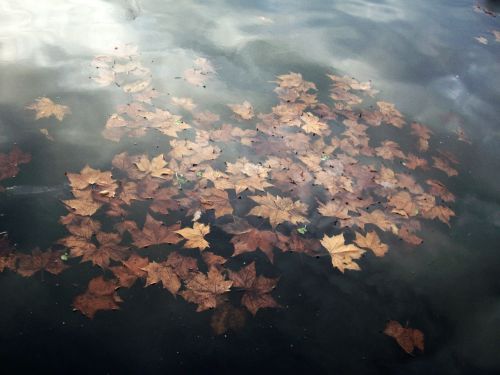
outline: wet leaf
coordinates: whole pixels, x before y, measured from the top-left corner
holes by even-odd
[[[90,280],[87,291],[83,294],[76,297],[73,303],[74,310],[78,310],[88,317],[92,319],[97,311],[106,310],[118,310],[119,306],[118,303],[123,302],[116,292],[118,285],[116,280],[105,280],[103,276],[100,276]]]
[[[38,97],[33,104],[26,106],[26,109],[32,110],[36,111],[36,119],[47,118],[54,116],[57,120],[62,121],[66,115],[72,113],[69,107],[64,105],[60,105],[53,102],[50,98],[44,97]]]
[[[354,241],[359,247],[369,249],[378,257],[384,256],[388,249],[388,245],[381,242],[379,237],[375,231],[369,231],[364,236],[360,233],[356,231],[356,237]]]
[[[256,275],[255,263],[253,262],[237,272],[229,271],[229,277],[233,282],[233,288],[242,288],[245,292],[242,298],[242,303],[254,316],[260,308],[276,308],[281,306],[273,299],[270,293],[276,286],[278,280]]]
[[[277,225],[286,221],[290,222],[294,224],[301,223],[308,223],[309,221],[305,216],[307,213],[308,206],[300,201],[294,201],[287,197],[274,196],[268,193],[264,196],[249,196],[254,201],[260,205],[255,207],[247,214],[268,218],[272,227],[275,228]]]
[[[343,274],[345,270],[360,270],[359,265],[354,261],[361,257],[365,251],[352,244],[345,244],[344,234],[338,234],[340,235],[329,236],[325,235],[321,241],[321,243],[329,253],[331,256],[333,267],[338,268]]]
[[[210,226],[202,223],[194,222],[193,224],[193,228],[184,228],[175,232],[179,234],[187,240],[183,247],[192,248],[198,248],[203,251],[205,248],[210,247],[209,243],[205,240],[204,236],[210,232]]]
[[[118,226],[120,230],[128,230],[132,235],[134,247],[143,248],[150,246],[162,244],[175,244],[181,241],[182,239],[177,233],[180,228],[180,224],[176,224],[169,226],[164,225],[162,221],[155,220],[149,213],[147,216],[142,230],[139,230],[136,223],[132,221],[126,221]]]
[[[249,101],[245,101],[241,104],[230,104],[228,105],[234,113],[244,120],[249,120],[253,118],[254,116],[254,111],[252,106]]]
[[[397,321],[392,320],[387,323],[383,333],[395,339],[398,344],[405,352],[409,354],[413,353],[414,349],[417,348],[421,351],[424,351],[424,334],[420,330],[411,328],[405,328]]]
[[[43,270],[56,275],[68,268],[68,266],[64,264],[61,258],[62,251],[47,250],[43,252],[38,249],[34,249],[31,254],[18,254],[17,258],[18,260],[17,273],[25,277],[29,277],[38,272]]]
[[[181,296],[188,301],[198,305],[197,312],[200,312],[217,306],[217,298],[221,295],[229,291],[234,281],[226,280],[225,277],[214,267],[209,269],[207,274],[197,272],[186,284],[186,290],[180,292]]]
[[[165,263],[161,263],[151,262],[146,266],[141,269],[147,272],[147,275],[146,286],[147,286],[161,282],[164,288],[170,291],[174,295],[178,292],[181,286],[181,282],[179,278],[172,268]]]

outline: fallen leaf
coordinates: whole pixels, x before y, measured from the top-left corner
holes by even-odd
[[[252,106],[249,101],[245,101],[241,104],[230,104],[228,105],[234,113],[244,120],[249,120],[253,118],[254,116],[254,111]]]
[[[217,297],[229,291],[234,281],[226,280],[225,278],[215,267],[211,267],[206,275],[200,272],[196,273],[186,284],[186,289],[180,293],[182,297],[188,301],[198,305],[197,312],[200,312],[217,306]]]
[[[229,271],[229,277],[233,282],[233,287],[238,288],[242,288],[245,292],[241,300],[243,304],[254,316],[260,308],[275,308],[280,306],[274,299],[270,293],[276,286],[278,279],[273,279],[260,276],[256,276],[255,262],[253,262],[237,272]]]
[[[365,251],[352,244],[345,244],[344,234],[340,234],[329,237],[331,236],[324,235],[321,243],[329,253],[331,257],[333,267],[338,268],[343,274],[346,269],[351,270],[360,270],[359,265],[353,261],[359,259]]]
[[[383,333],[395,339],[398,344],[405,352],[409,354],[413,353],[414,349],[417,348],[423,352],[424,350],[424,334],[420,330],[411,328],[405,328],[397,321],[392,320],[387,323]]]
[[[260,205],[252,208],[248,215],[253,215],[268,218],[272,227],[274,228],[279,224],[288,221],[294,224],[301,223],[308,223],[309,221],[305,216],[307,213],[308,206],[300,201],[294,201],[287,197],[274,196],[268,193],[264,196],[250,196],[250,198]]]
[[[178,292],[181,286],[181,282],[179,278],[172,268],[168,265],[164,263],[151,262],[146,266],[141,269],[146,271],[147,275],[146,286],[147,286],[161,282],[164,288],[170,291],[174,295]]]
[[[90,281],[86,292],[76,297],[73,303],[74,310],[78,310],[88,317],[92,319],[97,311],[106,310],[118,310],[119,306],[118,303],[123,302],[116,292],[118,285],[116,280],[105,280],[103,276],[99,276]]]
[[[179,234],[187,240],[183,247],[192,248],[198,248],[203,251],[205,248],[210,247],[209,243],[205,240],[204,236],[210,232],[210,226],[202,223],[194,222],[193,224],[193,228],[184,228],[175,232]]]
[[[72,113],[69,107],[64,105],[60,105],[53,102],[50,98],[44,97],[38,97],[33,104],[26,106],[27,109],[36,111],[36,119],[47,118],[53,116],[60,121],[62,121],[66,115]]]
[[[379,237],[375,231],[368,231],[364,237],[360,232],[356,232],[356,238],[354,241],[359,247],[369,249],[378,257],[384,256],[388,249],[388,245],[381,242]]]

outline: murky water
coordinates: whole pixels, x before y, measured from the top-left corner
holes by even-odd
[[[376,100],[394,103],[408,121],[426,124],[433,133],[430,149],[454,153],[459,175],[450,178],[433,168],[429,177],[441,179],[457,199],[449,205],[455,212],[449,227],[438,220],[421,222],[423,243],[415,248],[396,238],[386,239],[390,251],[383,257],[365,256],[358,262],[362,270],[342,273],[332,267],[329,254],[318,257],[275,251],[272,265],[261,251],[228,261],[234,270],[255,260],[260,273],[280,280],[272,295],[283,308],[259,310],[255,316],[247,313],[244,327],[218,335],[211,328],[212,311],[196,312],[196,306],[156,285],[144,288],[144,280],[120,290],[120,311],[99,311],[92,320],[71,308],[75,297],[85,292],[90,279],[105,274],[101,268],[70,258],[71,268],[55,276],[45,271],[26,278],[9,269],[0,274],[0,363],[8,373],[285,373],[434,373],[438,374],[495,373],[500,371],[500,253],[500,90],[500,47],[491,30],[500,30],[499,18],[474,9],[471,1],[258,1],[70,1],[3,0],[0,5],[0,153],[9,153],[15,145],[31,155],[31,162],[20,165],[18,175],[0,182],[5,189],[0,195],[0,227],[21,254],[36,248],[46,249],[69,234],[58,219],[69,212],[61,202],[72,198],[66,173],[79,173],[86,164],[101,170],[113,170],[112,158],[119,153],[157,155],[170,153],[169,137],[149,131],[137,139],[124,135],[118,143],[102,137],[106,122],[119,105],[130,103],[130,95],[115,84],[99,87],[92,61],[96,56],[111,55],[117,46],[137,45],[140,61],[149,71],[155,91],[162,93],[157,107],[185,115],[171,101],[171,97],[192,98],[200,110],[220,114],[217,124],[238,123],[226,105],[249,100],[256,113],[269,113],[278,102],[274,89],[277,76],[295,71],[317,86],[318,99],[327,104],[330,81],[325,74],[347,75],[371,83],[379,92]],[[425,352],[408,355],[382,332],[387,320],[396,320],[425,333]],[[38,119],[26,106],[45,96],[72,109],[60,122],[54,117]],[[231,236],[222,230],[213,215],[203,212],[202,222],[211,224],[210,249],[226,257],[232,253]],[[199,57],[208,59],[216,71],[204,85],[191,85],[182,77]],[[310,212],[307,238],[332,235],[333,222]],[[372,140],[396,139],[404,152],[411,139],[388,126],[373,128]],[[224,170],[223,161],[256,157],[253,148],[228,146],[215,166]],[[127,218],[144,218],[147,207],[137,204]],[[191,219],[174,212],[170,224],[182,219],[182,227],[191,226]],[[108,232],[116,220],[100,214],[96,215]],[[478,3],[483,10],[499,11],[495,1]],[[244,218],[252,205],[246,202],[236,212]],[[253,217],[251,224],[271,228],[266,220]],[[168,247],[195,256],[199,250],[183,250],[181,244]],[[312,207],[316,196],[306,198],[298,196]],[[471,143],[456,140],[461,131]],[[186,122],[192,123],[198,116],[186,114]],[[486,37],[487,45],[473,38]],[[47,129],[51,141],[39,129]]]

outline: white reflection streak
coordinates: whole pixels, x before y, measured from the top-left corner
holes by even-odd
[[[108,52],[114,45],[135,42],[134,38],[121,22],[119,18],[121,12],[115,5],[99,0],[88,1],[84,0],[2,0],[0,4],[0,63],[10,63],[28,60],[30,64],[38,66],[56,66],[64,63],[50,53],[50,48],[59,48],[69,55],[79,55],[83,53],[91,55]]]
[[[396,5],[397,1],[388,1],[383,4],[377,4],[371,1],[357,0],[350,0],[352,1],[339,2],[336,6],[337,9],[354,17],[369,19],[378,22],[389,22],[406,19],[406,14],[401,10],[404,9],[404,4],[398,3]]]

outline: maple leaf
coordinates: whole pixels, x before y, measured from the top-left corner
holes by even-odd
[[[201,86],[205,85],[205,84],[208,79],[207,73],[205,73],[198,69],[192,68],[190,68],[185,70],[183,75],[186,81],[190,84],[194,86]]]
[[[380,110],[380,111],[384,116],[384,121],[398,128],[402,128],[405,122],[401,113],[396,109],[394,104],[386,102],[380,101],[376,103]]]
[[[398,158],[405,159],[405,156],[403,152],[399,149],[399,145],[395,142],[386,140],[387,141],[382,142],[382,146],[380,147],[375,148],[376,155],[382,157],[383,159],[392,160],[396,157]]]
[[[434,159],[434,165],[433,163],[434,168],[438,169],[444,172],[450,177],[458,175],[458,171],[452,167],[450,165],[447,161],[441,158],[437,157],[432,157],[433,161]]]
[[[146,155],[142,155],[139,159],[135,164],[139,171],[146,175],[150,175],[153,177],[161,178],[165,178],[165,176],[171,176],[174,172],[168,168],[165,168],[167,164],[164,159],[163,154],[161,154],[149,160]]]
[[[273,298],[270,293],[276,286],[278,279],[273,279],[260,276],[256,276],[255,261],[237,272],[229,271],[229,277],[233,282],[233,287],[245,289],[241,302],[245,306],[254,316],[260,308],[275,308],[280,306]]]
[[[229,104],[228,107],[230,107],[233,112],[241,118],[245,120],[249,120],[253,118],[254,116],[254,111],[252,106],[250,102],[246,101],[245,101],[241,104]]]
[[[334,201],[330,200],[324,204],[318,200],[319,207],[318,205],[318,211],[321,215],[329,217],[333,217],[343,219],[347,219],[350,217],[349,212],[350,207],[343,202],[339,200]]]
[[[187,98],[183,97],[179,98],[180,97],[172,97],[171,100],[172,104],[176,106],[180,107],[190,112],[192,112],[196,107],[196,105],[191,98]]]
[[[181,279],[186,281],[191,278],[196,271],[198,271],[198,266],[197,261],[195,258],[183,256],[177,252],[173,252],[169,254],[169,255],[165,263],[166,265],[170,266],[173,270]]]
[[[174,295],[178,292],[181,286],[181,282],[179,278],[172,268],[165,263],[161,263],[151,262],[146,266],[141,269],[147,272],[146,286],[158,283],[161,281],[164,288],[170,291]]]
[[[128,248],[125,246],[119,245],[121,241],[121,237],[118,233],[98,232],[96,238],[99,244],[99,247],[89,247],[86,251],[78,252],[76,248],[73,248],[71,252],[72,256],[82,256],[81,262],[90,261],[94,264],[102,268],[108,268],[111,260],[120,261],[126,258],[128,254]]]
[[[176,199],[172,198],[179,193],[179,189],[175,187],[171,187],[169,188],[163,188],[158,190],[151,195],[153,201],[151,205],[150,204],[150,209],[154,212],[165,214],[172,210],[178,210],[180,207],[179,203]]]
[[[426,179],[426,183],[431,187],[429,192],[435,196],[439,196],[443,201],[447,202],[451,202],[455,201],[455,195],[450,192],[447,189],[442,183],[436,180],[430,179]]]
[[[18,174],[19,170],[19,165],[27,163],[31,161],[31,155],[27,153],[22,152],[18,147],[14,147],[10,153],[6,154],[0,153],[0,181],[9,178],[14,177]]]
[[[395,339],[398,344],[406,353],[411,354],[417,347],[420,351],[424,351],[424,334],[420,330],[411,328],[405,328],[397,321],[392,320],[387,323],[383,333]]]
[[[217,306],[217,297],[229,291],[234,281],[226,280],[225,277],[214,267],[209,269],[208,274],[197,272],[191,279],[186,282],[186,289],[180,293],[183,298],[190,302],[198,304],[197,313]]]
[[[87,216],[91,216],[102,206],[102,202],[96,202],[93,197],[91,190],[87,190],[77,191],[79,190],[72,192],[76,199],[64,200],[63,199],[63,203],[72,210],[73,213],[77,215]]]
[[[218,268],[227,262],[227,260],[225,257],[217,255],[213,253],[208,251],[204,251],[202,254],[202,257],[205,264],[210,268],[210,267],[214,267]]]
[[[234,246],[234,252],[232,256],[236,256],[248,252],[252,252],[260,249],[268,258],[272,263],[274,259],[273,248],[278,247],[283,251],[287,251],[286,237],[276,232],[270,231],[262,231],[250,226],[245,230],[232,229],[226,225],[224,228],[227,232],[235,235],[231,240],[231,242]]]
[[[273,228],[283,222],[288,221],[294,224],[301,223],[308,223],[309,221],[305,216],[307,213],[308,206],[300,201],[294,201],[287,197],[274,196],[268,193],[264,196],[250,196],[250,198],[260,205],[252,208],[248,215],[252,215],[269,218],[270,223]]]
[[[16,272],[25,277],[31,276],[37,272],[44,270],[55,275],[59,274],[68,267],[61,259],[62,251],[56,251],[48,250],[43,252],[38,249],[34,249],[31,254],[18,254],[17,258],[19,261]]]
[[[105,280],[103,276],[99,276],[90,281],[86,292],[76,297],[73,303],[74,310],[78,310],[88,317],[92,319],[97,311],[104,310],[115,310],[119,309],[118,303],[123,302],[116,292],[118,285],[116,280]]]
[[[193,225],[193,228],[184,228],[175,232],[179,234],[187,240],[183,247],[192,248],[198,248],[203,251],[205,248],[210,247],[209,243],[203,237],[210,232],[210,226],[202,223],[195,222]]]
[[[309,112],[306,112],[300,117],[304,124],[300,127],[307,133],[311,133],[321,135],[328,135],[329,128],[327,124],[321,121],[318,117],[313,114]]]
[[[427,151],[429,146],[428,141],[433,133],[428,127],[422,124],[418,123],[412,123],[411,126],[412,131],[411,133],[419,137],[419,150],[422,151]]]
[[[321,245],[319,241],[315,239],[310,238],[306,238],[305,239],[303,235],[299,235],[293,231],[289,238],[284,239],[283,245],[286,245],[288,251],[304,254],[311,256],[318,256],[320,255],[319,251],[321,247]],[[285,252],[284,248],[281,249]]]
[[[50,98],[44,97],[38,97],[33,104],[26,106],[27,109],[36,111],[36,119],[47,118],[53,116],[60,121],[62,121],[66,115],[72,113],[69,107],[64,105],[60,105],[53,102]]]
[[[110,269],[117,278],[120,286],[128,288],[132,286],[138,278],[143,278],[147,276],[147,272],[141,269],[149,264],[149,259],[141,257],[136,254],[132,254],[128,259],[123,261],[121,266],[110,267]]]
[[[391,196],[388,201],[388,206],[395,207],[390,211],[405,217],[414,216],[419,213],[418,207],[411,195],[406,191],[401,191],[396,194]]]
[[[160,93],[155,89],[150,87],[140,92],[134,94],[134,100],[150,104],[152,104],[152,99],[156,98],[160,96]]]
[[[203,190],[200,196],[200,201],[202,206],[207,210],[211,209],[215,210],[215,217],[218,218],[223,216],[233,214],[233,209],[230,202],[229,197],[227,192],[214,188],[213,188]]]
[[[147,216],[142,230],[139,230],[136,223],[131,221],[127,221],[121,224],[120,228],[127,230],[131,233],[134,242],[133,245],[139,248],[144,248],[150,246],[162,244],[175,244],[181,241],[181,237],[177,233],[180,228],[180,224],[175,224],[171,226],[165,226],[161,221],[155,220],[149,213]]]
[[[365,251],[352,244],[345,244],[344,234],[341,234],[330,237],[325,234],[323,238],[320,242],[324,246],[331,256],[333,267],[338,268],[343,274],[346,269],[353,270],[360,270],[359,265],[353,261],[359,259]]]
[[[78,190],[84,190],[90,187],[95,191],[102,195],[113,197],[117,188],[116,181],[112,177],[111,172],[102,172],[99,170],[94,169],[87,165],[86,165],[79,174],[73,173],[68,173],[67,176],[73,191]]]
[[[366,248],[372,250],[376,256],[380,257],[385,255],[388,250],[388,246],[380,241],[379,237],[375,231],[370,231],[364,236],[360,233],[356,231],[356,237],[354,241],[358,246],[362,248]]]
[[[409,153],[405,162],[403,162],[403,165],[410,169],[414,170],[417,168],[428,169],[428,164],[427,160],[420,158],[415,155],[410,153],[410,155]]]

